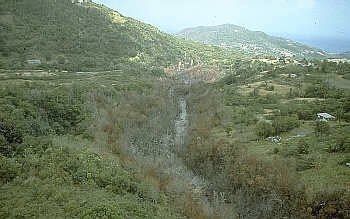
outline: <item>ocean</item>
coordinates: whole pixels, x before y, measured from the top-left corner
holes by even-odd
[[[350,51],[350,39],[338,38],[333,38],[307,37],[291,37],[290,39],[304,44],[310,46],[316,47],[326,51],[330,53],[342,53]]]

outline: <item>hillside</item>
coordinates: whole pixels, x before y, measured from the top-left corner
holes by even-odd
[[[286,39],[271,36],[259,31],[251,31],[242,27],[230,24],[224,24],[226,25],[214,26],[204,26],[185,29],[176,34],[177,37],[191,40],[207,44],[214,45],[249,54],[249,55],[262,57],[267,56],[273,56],[277,57],[286,56],[295,56],[299,58],[323,58],[329,55],[327,53],[319,49],[314,48]]]
[[[77,3],[67,0],[20,0],[16,1],[0,1],[0,191],[0,218],[191,218],[207,209],[197,200],[198,194],[192,197],[193,187],[192,182],[196,177],[175,152],[175,124],[178,114],[179,93],[184,94],[189,91],[174,83],[174,78],[158,77],[165,69],[171,72],[174,66],[181,68],[200,64],[207,65],[236,57],[234,53],[214,46],[207,46],[175,38],[149,25],[124,16],[104,6],[88,1]],[[207,198],[202,195],[200,201]]]
[[[156,67],[165,66],[176,64],[180,61],[194,60],[194,63],[210,61],[214,58],[227,55],[232,56],[231,52],[219,51],[215,48],[201,45],[177,39],[164,33],[152,26],[122,15],[104,6],[88,1],[84,3],[74,3],[70,0],[55,1],[51,0],[33,0],[31,1],[0,1],[0,8],[0,64],[0,68],[7,69],[37,68],[39,64],[41,68],[58,69],[72,71],[110,70],[124,68],[128,66],[139,66],[135,69],[147,69],[151,67],[158,71]]]
[[[246,52],[246,58],[241,54],[244,50],[230,50],[173,37],[149,25],[124,16],[115,11],[87,0],[13,0],[0,3],[0,41],[0,218],[155,218],[222,219],[227,218],[262,219],[299,218],[350,218],[350,132],[350,64],[346,59],[300,60],[277,57],[252,57],[252,53]],[[257,38],[242,37],[242,41],[247,39],[256,42]]]
[[[337,55],[341,58],[350,58],[350,51],[344,53]]]

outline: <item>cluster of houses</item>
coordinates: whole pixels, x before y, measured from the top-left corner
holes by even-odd
[[[72,3],[75,4],[81,4],[90,2],[92,0],[72,0]]]

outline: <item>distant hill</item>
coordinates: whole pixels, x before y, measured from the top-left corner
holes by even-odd
[[[287,39],[271,36],[259,31],[251,31],[242,27],[230,24],[223,24],[225,25],[213,26],[204,26],[185,29],[175,35],[180,38],[189,39],[194,41],[212,45],[216,45],[225,48],[246,53],[255,56],[294,56],[300,58],[323,58],[329,55],[326,52],[319,49],[307,46]]]
[[[344,58],[350,58],[350,51],[343,53],[338,55],[339,57]]]
[[[221,51],[214,47],[210,47],[176,38],[161,31],[152,26],[124,16],[117,12],[102,5],[94,3],[89,0],[58,0],[19,0],[17,1],[0,1],[0,69],[43,68],[53,68],[71,71],[83,71],[119,69],[131,66],[140,71],[147,69],[176,64],[180,61],[192,60],[196,63],[208,61],[219,56],[231,56],[233,52]]]

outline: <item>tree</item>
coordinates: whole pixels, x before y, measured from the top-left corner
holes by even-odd
[[[341,124],[341,119],[343,118],[344,114],[344,107],[342,103],[338,108],[337,106],[337,110],[336,114],[339,125]]]
[[[57,58],[57,63],[60,65],[64,65],[66,61],[66,60],[65,56],[61,55],[60,54]]]
[[[273,128],[271,123],[266,121],[259,121],[256,126],[256,130],[255,128],[256,133],[259,137],[264,138],[271,136],[273,133]]]
[[[327,121],[319,120],[317,120],[316,123],[315,128],[315,132],[316,136],[321,136],[328,135],[330,131],[330,127]]]
[[[299,126],[299,123],[298,116],[294,115],[290,116],[278,116],[275,118],[274,119],[272,123],[272,126],[276,135],[279,135],[280,133],[289,131]]]

